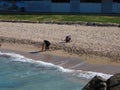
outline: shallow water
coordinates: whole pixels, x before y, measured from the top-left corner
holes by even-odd
[[[26,58],[20,55],[12,53],[0,53],[0,90],[81,90],[89,80],[82,77],[78,77],[71,71],[73,70],[69,70],[62,68],[62,67],[40,61],[36,61],[31,59]]]

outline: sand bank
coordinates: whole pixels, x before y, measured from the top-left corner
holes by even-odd
[[[118,27],[104,27],[90,26],[72,25],[66,25],[50,24],[46,24],[28,23],[18,23],[4,22],[0,22],[0,42],[7,41],[11,42],[9,41],[15,42],[19,40],[18,44],[19,42],[24,43],[30,44],[30,42],[33,44],[35,44],[35,42],[41,43],[42,41],[46,39],[50,41],[54,45],[51,45],[51,48],[58,49],[62,49],[70,53],[73,53],[81,55],[82,54],[90,54],[95,55],[108,57],[113,59],[117,61],[120,61],[120,28]],[[63,43],[63,41],[66,35],[71,35],[72,37],[72,42],[68,44]],[[4,40],[4,37],[8,37],[7,40]],[[1,39],[2,37],[2,41]],[[29,40],[29,43],[28,42]]]

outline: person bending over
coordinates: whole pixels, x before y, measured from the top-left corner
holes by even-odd
[[[49,48],[49,47],[51,43],[49,42],[51,41],[45,40],[44,39],[42,47],[42,51],[45,50],[45,51],[50,49]]]

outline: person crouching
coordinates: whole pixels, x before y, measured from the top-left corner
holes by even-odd
[[[70,43],[71,41],[71,35],[67,35],[69,36],[66,36],[65,41],[66,43]]]

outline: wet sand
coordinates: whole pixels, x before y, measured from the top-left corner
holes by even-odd
[[[24,56],[35,60],[41,60],[45,62],[52,63],[56,65],[59,65],[65,68],[77,70],[91,71],[104,73],[109,74],[114,74],[120,72],[120,67],[119,63],[117,63],[109,61],[109,63],[90,63],[85,60],[81,57],[76,55],[72,55],[63,51],[59,50],[51,51],[40,52],[40,48],[34,47],[36,46],[28,45],[17,44],[3,43],[5,44],[1,47],[0,51],[3,52],[13,52]],[[61,53],[63,54],[60,54]]]

